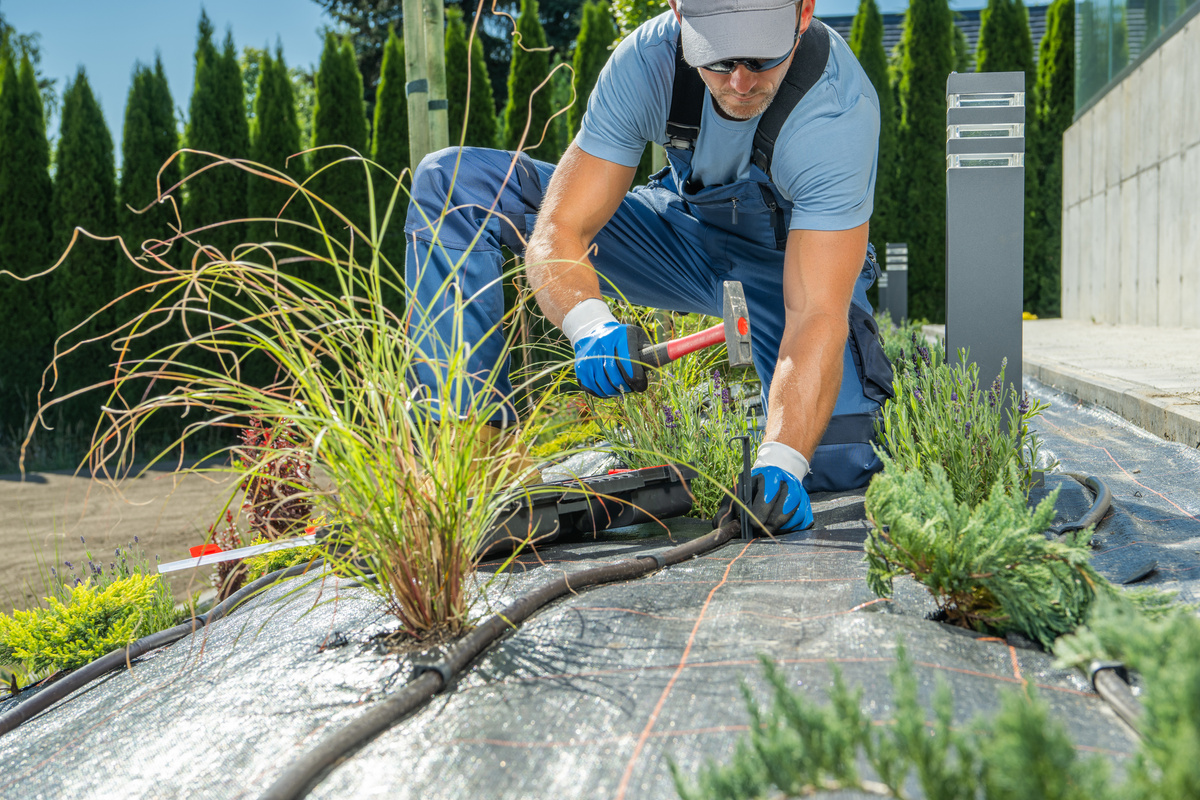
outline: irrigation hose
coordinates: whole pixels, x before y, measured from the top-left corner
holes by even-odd
[[[400,690],[324,740],[292,763],[261,796],[259,800],[290,800],[303,797],[331,770],[448,686],[451,680],[487,648],[536,612],[561,596],[592,586],[635,579],[717,548],[740,535],[740,524],[735,520],[706,535],[657,554],[636,557],[565,575],[518,598],[500,612],[489,617],[450,648],[440,661],[416,665],[416,676]]]
[[[1078,520],[1058,526],[1053,526],[1048,530],[1057,535],[1098,525],[1110,508],[1112,499],[1112,493],[1105,483],[1093,476],[1071,472],[1065,474],[1090,488],[1094,494],[1095,498],[1092,506],[1086,514]]]
[[[320,566],[324,563],[321,559],[272,572],[244,587],[206,613],[183,623],[136,640],[123,649],[113,651],[69,673],[0,717],[0,736],[5,735],[62,699],[112,670],[120,667],[148,652],[168,645],[222,618],[251,597],[280,580],[295,576]]]
[[[1131,691],[1124,665],[1119,662],[1103,661],[1095,661],[1090,664],[1088,671],[1093,688],[1110,706],[1119,717],[1140,737],[1141,733],[1139,725],[1144,709]]]

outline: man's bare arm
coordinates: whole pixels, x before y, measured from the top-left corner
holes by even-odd
[[[599,281],[587,255],[592,240],[616,211],[631,186],[637,168],[623,166],[589,155],[572,142],[559,163],[547,190],[525,255],[527,275],[542,311],[553,324],[561,327],[565,314],[583,300],[601,297]]]
[[[848,314],[855,283],[861,269],[868,241],[868,224],[837,232],[794,230],[789,234],[784,266],[785,325],[769,398],[769,413],[764,441],[776,441],[794,448],[810,460],[831,417],[841,384],[844,348],[848,333]]]

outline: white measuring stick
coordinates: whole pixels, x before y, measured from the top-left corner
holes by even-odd
[[[317,538],[315,534],[295,538],[239,548],[176,561],[158,565],[158,573],[164,573],[208,565],[286,549],[315,544]]]

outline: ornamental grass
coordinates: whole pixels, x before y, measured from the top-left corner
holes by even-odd
[[[275,220],[236,220],[188,232],[181,224],[161,241],[147,241],[136,256],[122,243],[125,256],[146,277],[146,284],[96,311],[90,324],[100,323],[133,294],[153,297],[149,309],[97,336],[115,355],[114,378],[97,388],[107,396],[89,457],[97,472],[121,475],[146,457],[138,448],[139,432],[165,417],[184,420],[172,448],[156,453],[136,474],[169,457],[204,455],[203,464],[183,471],[232,475],[256,497],[276,496],[275,502],[249,502],[245,513],[266,521],[276,536],[292,535],[304,515],[319,515],[338,530],[338,550],[326,553],[338,575],[352,576],[376,594],[411,636],[454,635],[470,625],[483,586],[475,575],[481,543],[529,474],[509,439],[489,440],[485,426],[509,400],[468,366],[469,346],[456,334],[431,354],[408,333],[431,325],[432,314],[407,296],[402,264],[391,261],[408,198],[402,181],[346,148],[342,156],[300,184],[282,170],[206,154],[209,169],[236,170],[286,187],[292,195]],[[367,211],[363,221],[350,218],[316,196],[308,183],[329,170],[360,170]],[[221,251],[204,242],[211,230],[248,223],[273,223],[278,238]],[[458,403],[459,417],[445,420],[412,380],[415,365],[437,359],[445,376],[437,393]],[[243,442],[196,454],[195,442],[232,439],[236,430],[287,433],[269,445]],[[461,319],[463,299],[449,283],[439,288],[454,319]],[[160,187],[159,203],[173,203],[180,186]],[[436,246],[432,250],[453,261],[463,256]],[[468,381],[484,382],[483,390],[467,396]],[[65,397],[41,407],[42,419]]]

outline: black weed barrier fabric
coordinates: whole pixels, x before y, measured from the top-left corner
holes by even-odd
[[[1045,442],[1044,451],[1061,462],[1063,470],[1099,476],[1113,492],[1112,507],[1096,532],[1093,565],[1112,582],[1178,591],[1181,602],[1200,602],[1200,449],[1166,441],[1135,426],[1109,411],[1080,403],[1077,399],[1026,378],[1025,390],[1052,405],[1035,425]]]
[[[893,601],[875,599],[864,582],[862,505],[852,498],[818,499],[823,529],[773,540],[741,541],[634,582],[597,587],[553,603],[484,654],[442,694],[334,769],[310,795],[316,798],[673,798],[668,759],[691,774],[707,759],[727,760],[749,720],[738,687],[743,680],[764,701],[770,700],[757,658],[762,653],[782,665],[797,688],[824,702],[836,665],[851,686],[863,686],[867,711],[882,720],[892,712],[891,672],[899,641],[913,661],[927,706],[939,681],[952,686],[957,726],[997,711],[1002,697],[1032,683],[1082,751],[1109,756],[1119,767],[1137,747],[1130,734],[1077,673],[1056,670],[1042,651],[967,633],[924,618],[935,608],[923,588],[898,580]],[[396,627],[369,593],[333,578],[284,584],[206,630],[108,677],[0,739],[0,797],[254,798],[311,747],[391,693],[411,675],[414,657],[383,653],[372,636]],[[1196,452],[1154,438],[1037,386],[1030,388],[1053,403],[1039,429],[1065,470],[1095,474],[1114,489],[1114,506],[1097,535],[1096,567],[1115,580],[1149,558],[1159,565],[1138,584],[1176,588],[1191,600],[1200,572]],[[652,525],[610,533],[595,541],[566,542],[523,556],[510,575],[496,579],[487,589],[494,608],[559,574],[662,549],[709,531],[706,523],[675,519],[669,536]],[[1092,496],[1070,477],[1050,475],[1047,488],[1063,484],[1059,522],[1083,515]]]

